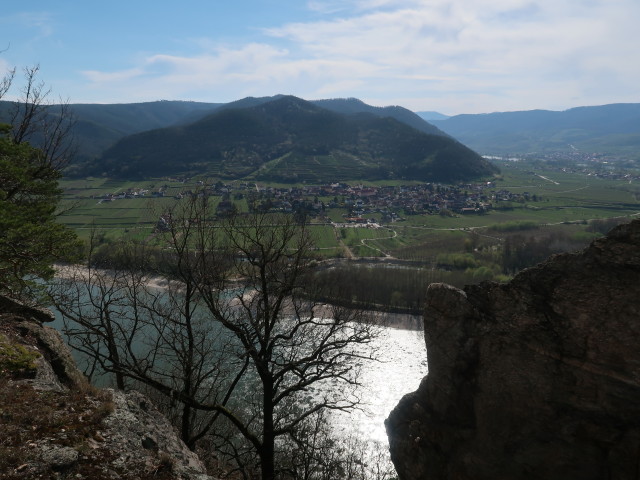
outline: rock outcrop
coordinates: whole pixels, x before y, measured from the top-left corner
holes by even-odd
[[[0,297],[0,428],[2,439],[0,443],[0,478],[15,478],[140,479],[153,478],[172,480],[211,480],[197,455],[184,445],[167,419],[161,415],[146,397],[135,391],[126,393],[92,388],[77,368],[68,348],[56,330],[41,323],[53,320],[52,314]]]
[[[616,228],[580,253],[556,255],[539,265],[522,272],[506,285],[486,284],[465,287],[464,291],[442,284],[429,285],[425,315],[425,327],[429,372],[416,392],[406,395],[386,420],[392,458],[401,480],[442,479],[540,479],[551,480],[640,479],[640,219]]]

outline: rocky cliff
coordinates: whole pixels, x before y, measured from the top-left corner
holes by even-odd
[[[90,386],[77,368],[67,348],[57,331],[42,324],[52,320],[51,313],[28,307],[0,296],[0,433],[0,478],[13,479],[25,478],[123,479],[211,480],[197,456],[180,441],[171,425],[155,408],[147,398],[136,392],[127,393],[96,389]]]
[[[506,285],[484,284],[459,290],[442,283],[428,286],[425,325],[429,372],[416,392],[406,395],[386,420],[392,458],[401,480],[440,479],[543,479],[547,480],[640,479],[640,219],[629,224],[621,225],[580,253],[556,255],[539,265],[522,272]]]

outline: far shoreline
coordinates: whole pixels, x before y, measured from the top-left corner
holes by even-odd
[[[374,323],[383,327],[414,331],[423,330],[423,317],[420,315],[405,313],[389,312],[381,310],[374,310],[366,309],[367,314],[373,318]],[[84,278],[88,273],[90,269],[86,266],[77,264],[70,265],[54,264],[55,273],[54,277],[69,280],[73,280],[79,278]],[[147,275],[144,282],[147,287],[162,290],[168,289],[172,283],[179,288],[179,281],[171,280],[161,276]],[[108,274],[108,269],[93,268],[92,271],[96,271]]]

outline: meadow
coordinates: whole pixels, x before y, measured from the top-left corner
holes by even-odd
[[[640,176],[621,173],[597,174],[593,171],[535,165],[523,162],[507,162],[501,165],[502,172],[483,193],[491,202],[491,208],[482,214],[461,214],[443,209],[439,214],[409,214],[400,207],[393,212],[372,210],[364,214],[368,224],[350,223],[346,220],[352,213],[347,205],[355,198],[311,195],[301,201],[316,244],[315,253],[319,259],[332,260],[339,268],[322,269],[318,275],[336,276],[330,281],[341,282],[350,279],[342,290],[345,302],[373,305],[403,312],[419,313],[424,297],[425,283],[444,281],[459,287],[486,280],[506,281],[520,270],[542,261],[551,254],[578,250],[613,227],[640,215]],[[213,182],[208,179],[152,179],[140,181],[121,181],[105,178],[89,178],[80,180],[64,180],[61,185],[65,192],[60,220],[75,230],[81,238],[88,240],[92,233],[104,250],[101,258],[114,258],[121,239],[151,242],[156,238],[158,218],[183,197]],[[276,189],[304,190],[305,184],[268,184],[251,181],[223,184],[218,180],[216,194],[210,198],[213,207],[224,200],[240,212],[248,212],[251,205],[277,204]],[[308,210],[313,203],[326,205],[321,212]],[[382,186],[382,182],[371,182],[364,186]]]
[[[498,243],[513,233],[508,227],[513,224],[524,223],[538,226],[538,231],[562,230],[573,236],[585,231],[590,221],[615,217],[623,221],[640,213],[640,184],[629,178],[617,176],[606,178],[589,173],[551,169],[544,170],[522,162],[509,162],[501,165],[502,173],[492,190],[527,194],[532,200],[525,202],[509,202],[493,201],[493,208],[483,215],[405,215],[399,210],[397,221],[387,222],[380,228],[344,224],[345,207],[327,208],[324,218],[311,218],[319,252],[325,256],[382,257],[387,256],[425,260],[440,253],[461,251],[472,234],[480,236],[490,243],[492,238]],[[195,191],[202,180],[153,179],[140,181],[121,181],[105,178],[90,178],[79,180],[65,180],[60,183],[64,190],[63,211],[60,221],[74,229],[81,238],[87,238],[92,229],[113,240],[126,235],[141,239],[152,234],[162,212],[175,203],[177,196],[186,191]],[[248,211],[246,194],[236,195],[231,184],[231,197],[239,211]],[[135,198],[116,198],[127,192],[132,192],[147,192]],[[381,222],[380,213],[372,213],[369,217]],[[213,195],[212,202],[219,202],[221,197]],[[331,198],[318,199],[329,203]]]

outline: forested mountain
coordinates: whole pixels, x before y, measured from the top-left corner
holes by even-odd
[[[75,134],[78,144],[78,148],[85,157],[97,156],[120,139],[126,136],[140,132],[169,126],[185,121],[192,115],[202,112],[210,112],[220,104],[174,101],[158,101],[154,102],[127,104],[73,104],[72,108],[77,120]]]
[[[126,104],[71,104],[70,106],[76,120],[74,136],[77,147],[77,161],[81,162],[98,157],[108,148],[112,146],[119,140],[127,136],[149,130],[193,123],[218,110],[225,109],[254,107],[283,97],[283,94],[270,97],[250,97],[227,103],[209,103],[182,101],[162,101]],[[340,113],[352,113],[369,112],[381,117],[392,117],[423,132],[442,135],[446,134],[407,109],[400,107],[374,107],[356,99],[334,99],[330,100],[319,100],[312,102],[326,109]],[[0,101],[0,122],[8,122],[11,102]],[[55,114],[58,110],[54,107],[50,110]]]
[[[209,113],[222,104],[178,101],[158,101],[152,102],[125,104],[71,104],[70,109],[75,119],[74,137],[76,144],[80,161],[98,156],[117,141],[126,136],[148,130],[165,127],[189,120],[193,116],[200,112]],[[0,101],[0,122],[8,122],[12,102],[6,101]],[[59,110],[55,105],[50,110],[54,116]]]
[[[565,111],[554,111],[540,110],[454,116],[444,120],[430,120],[437,126],[455,138],[482,154],[505,154],[560,151],[575,151],[598,152],[640,158],[640,104],[635,103],[573,108]]]
[[[369,113],[379,117],[392,117],[423,132],[439,135],[449,135],[478,152],[498,155],[568,151],[600,152],[640,160],[640,104],[616,104],[593,107],[579,107],[564,111],[539,110],[482,114],[469,114],[447,117],[436,112],[420,112],[416,114],[402,107],[372,107],[356,98],[316,100],[309,102],[328,110],[344,114]],[[155,129],[194,123],[217,111],[239,108],[256,107],[284,97],[284,94],[270,97],[249,97],[229,103],[209,103],[178,101],[163,101],[127,104],[71,104],[76,120],[74,135],[77,146],[77,164],[97,158],[118,141],[130,135]],[[0,101],[0,122],[7,122],[11,102]]]
[[[420,131],[431,134],[447,136],[447,134],[425,120],[415,113],[403,107],[397,106],[376,107],[367,104],[356,98],[337,98],[333,99],[309,100],[309,102],[315,105],[334,112],[344,114],[369,113],[379,117],[391,117]],[[248,97],[232,102],[226,104],[220,105],[219,109],[240,108],[247,108],[260,105],[283,97],[286,95],[276,95],[269,97]]]
[[[391,117],[416,129],[423,132],[436,135],[447,135],[443,131],[426,121],[415,113],[403,107],[398,106],[376,107],[368,105],[358,99],[353,98],[343,99],[336,99],[316,100],[311,102],[316,105],[338,113],[348,114],[361,113],[370,113],[379,117]]]
[[[143,132],[124,138],[106,151],[87,173],[126,177],[140,177],[204,173],[232,179],[247,178],[280,181],[321,181],[383,179],[401,179],[456,181],[494,173],[496,168],[471,150],[449,137],[427,134],[389,117],[382,117],[369,113],[339,114],[293,96],[278,96],[271,100],[245,108],[223,108],[191,124]]]

